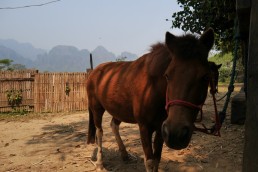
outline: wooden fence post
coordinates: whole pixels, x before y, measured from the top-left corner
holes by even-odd
[[[90,60],[91,70],[93,70],[93,63],[92,54],[90,52]]]
[[[243,161],[243,172],[253,172],[258,171],[258,139],[257,135],[258,131],[258,78],[258,47],[257,49],[258,41],[258,0],[252,0],[252,4],[251,8],[249,38],[249,50],[248,63],[247,86],[248,93],[247,98],[247,110],[245,126],[245,141]]]

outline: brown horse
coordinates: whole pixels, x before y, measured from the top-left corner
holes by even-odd
[[[217,65],[215,62],[211,62],[211,61],[209,62],[211,73],[211,79],[213,79],[213,82],[214,86],[211,85],[210,93],[213,94],[212,92],[214,91],[214,95],[216,93],[218,93],[218,82],[219,74],[219,70],[222,65],[222,64]],[[215,88],[212,88],[213,87]]]
[[[98,147],[97,158],[97,170],[104,170],[102,159],[102,138],[103,134],[102,125],[102,117],[105,110],[113,116],[111,124],[114,133],[123,158],[126,159],[128,155],[124,145],[119,134],[119,124],[122,122],[133,123],[137,123],[139,126],[141,141],[145,156],[145,163],[146,171],[158,171],[158,165],[161,158],[161,154],[164,140],[168,147],[175,149],[182,149],[188,146],[194,129],[194,123],[198,113],[205,101],[207,93],[211,72],[208,61],[208,52],[212,48],[214,40],[214,33],[212,29],[208,29],[200,38],[188,34],[180,37],[175,36],[168,32],[166,33],[165,42],[154,45],[149,53],[132,62],[112,62],[99,65],[96,69],[92,71],[88,79],[87,85],[89,114],[89,121],[88,138],[87,143],[95,143],[95,135]],[[152,136],[155,131],[155,136],[152,148]]]

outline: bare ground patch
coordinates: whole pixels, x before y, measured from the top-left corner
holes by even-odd
[[[87,112],[64,114],[49,114],[36,116],[30,115],[24,117],[10,118],[0,117],[0,171],[95,171],[94,160],[94,155],[95,145],[86,145],[86,138],[88,126],[88,116]],[[244,134],[244,125],[234,125],[230,124],[230,106],[227,112],[227,117],[223,125],[221,132],[221,137],[210,136],[202,133],[195,133],[189,146],[185,149],[179,151],[168,149],[165,145],[163,146],[162,159],[159,168],[159,172],[168,171],[185,171],[189,172],[204,171],[212,172],[229,171],[241,171],[242,165]],[[145,170],[143,159],[144,157],[139,135],[138,126],[130,124],[122,123],[120,132],[128,151],[132,157],[131,162],[123,162],[120,157],[120,154],[110,127],[111,115],[105,114],[103,119],[104,135],[103,139],[104,153],[104,166],[111,171],[128,171],[141,172]],[[210,96],[208,98],[204,110],[204,118],[203,122],[210,126],[214,112]],[[219,110],[222,108],[224,101],[218,102]],[[217,97],[223,96],[224,89]]]

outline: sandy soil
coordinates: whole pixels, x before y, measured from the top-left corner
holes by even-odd
[[[95,145],[86,145],[86,139],[88,124],[88,116],[87,112],[79,112],[81,113],[61,114],[32,114],[17,117],[13,116],[0,115],[0,171],[70,171],[83,171],[81,172],[95,171],[94,160]],[[242,165],[244,134],[244,125],[234,125],[230,124],[230,106],[227,112],[227,117],[223,125],[221,132],[221,137],[212,136],[201,133],[195,133],[190,144],[186,149],[178,151],[169,149],[164,145],[163,149],[161,162],[159,168],[159,172],[170,171],[179,171],[194,172],[198,171],[217,172],[236,172],[241,171]],[[120,131],[123,140],[133,159],[129,162],[123,162],[120,157],[117,146],[109,125],[111,118],[110,114],[105,114],[103,121],[104,135],[103,139],[104,153],[104,166],[110,171],[126,171],[141,172],[145,170],[143,160],[144,157],[139,136],[138,126],[130,124],[122,123]],[[204,118],[203,122],[211,125],[214,112],[210,96],[209,96],[204,107]],[[224,101],[218,102],[219,110],[220,110]],[[217,96],[223,96],[223,92]]]

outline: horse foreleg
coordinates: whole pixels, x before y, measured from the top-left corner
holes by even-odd
[[[158,162],[154,157],[152,146],[152,138],[153,130],[149,128],[152,128],[145,125],[139,125],[141,138],[142,145],[145,155],[145,163],[146,171],[149,172],[157,172],[158,170]]]
[[[156,163],[155,164],[155,168],[157,172],[159,164],[161,157],[162,150],[163,146],[163,143],[164,141],[162,137],[161,131],[162,130],[158,129],[155,134],[154,143],[153,142],[154,146],[153,144],[154,150],[154,158]]]
[[[113,132],[115,136],[119,149],[120,153],[121,151],[121,156],[124,161],[125,161],[129,159],[128,152],[126,150],[125,145],[124,145],[119,132],[119,126],[121,122],[121,121],[118,120],[114,118],[112,118],[111,125],[110,123]]]

